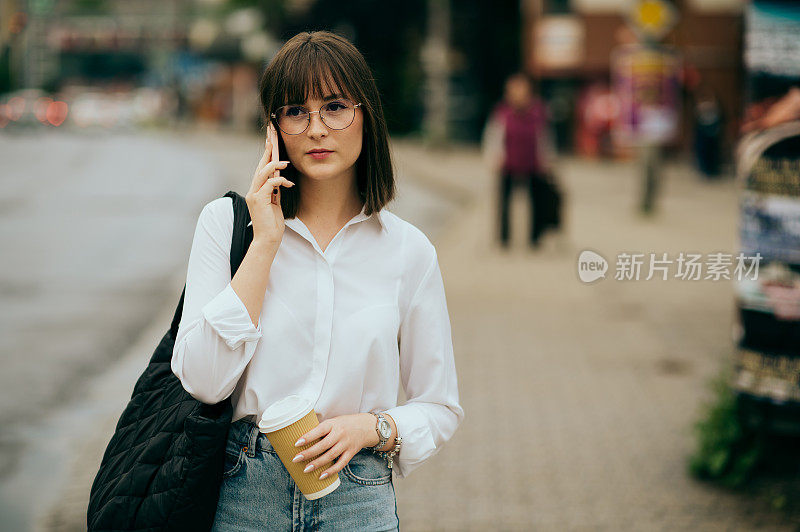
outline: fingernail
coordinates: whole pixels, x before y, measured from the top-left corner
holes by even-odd
[[[326,472],[324,472],[320,475],[319,479],[321,480],[327,477],[328,475],[328,473]]]
[[[300,438],[295,444],[295,446],[300,446],[304,444],[305,443],[305,439],[304,438]]]
[[[308,464],[304,470],[304,473],[307,473],[314,469],[314,465],[312,464]]]
[[[291,461],[295,463],[301,461],[303,458],[302,454],[297,454]]]

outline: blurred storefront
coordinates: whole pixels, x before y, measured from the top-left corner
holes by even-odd
[[[118,0],[0,0],[0,127],[17,127],[22,125],[107,128],[188,121],[230,126],[239,129],[253,129],[259,126],[256,86],[260,65],[280,47],[268,28],[280,24],[279,9],[269,25],[259,8],[238,6],[228,2],[199,0],[144,0],[137,2]],[[35,107],[42,98],[64,100],[68,110],[64,119],[56,123],[34,119]],[[20,113],[6,113],[10,101]]]
[[[747,8],[745,64],[747,77],[747,132],[738,150],[737,173],[741,184],[739,233],[741,250],[752,256],[759,255],[763,271],[757,280],[736,283],[737,320],[735,330],[738,345],[734,355],[733,387],[736,391],[746,419],[751,424],[764,430],[800,435],[800,88],[800,67],[796,59],[800,46],[800,6],[794,0],[754,0]]]
[[[618,111],[611,85],[612,53],[617,47],[638,41],[628,21],[631,2],[624,0],[522,0],[523,16],[523,63],[527,71],[540,80],[542,93],[549,103],[559,148],[589,155],[611,155],[622,152],[616,149],[610,132]],[[672,3],[676,16],[674,27],[662,40],[663,44],[673,47],[683,60],[680,132],[671,148],[687,150],[692,146],[696,107],[701,100],[711,98],[718,101],[721,115],[727,118],[721,140],[728,154],[736,136],[736,123],[742,106],[742,13],[744,0],[677,0]]]

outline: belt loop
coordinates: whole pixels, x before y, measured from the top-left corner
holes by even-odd
[[[260,432],[258,426],[254,424],[249,423],[250,427],[249,441],[247,453],[252,459],[255,455],[258,436]]]

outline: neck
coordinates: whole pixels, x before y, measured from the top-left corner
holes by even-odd
[[[345,223],[361,211],[363,204],[357,191],[355,171],[338,178],[322,180],[314,180],[301,176],[300,199],[297,215],[306,224],[341,224]]]

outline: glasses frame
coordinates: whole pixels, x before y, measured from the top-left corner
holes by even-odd
[[[311,114],[318,113],[323,124],[330,129],[338,131],[343,130],[352,125],[355,117],[355,109],[361,106],[363,102],[353,104],[353,117],[348,125],[341,128],[334,128],[327,124],[321,114],[321,109],[332,102],[327,102],[321,106],[317,111],[310,111],[301,105],[293,104],[289,104],[279,107],[270,115],[274,122],[275,126],[287,135],[298,135],[304,133],[309,127],[311,120]],[[297,133],[289,133],[282,129],[278,123],[277,114],[282,108],[290,106],[297,106],[301,107],[307,111],[307,123],[304,129]],[[338,98],[338,100],[345,100],[352,103],[352,101],[346,98]]]

